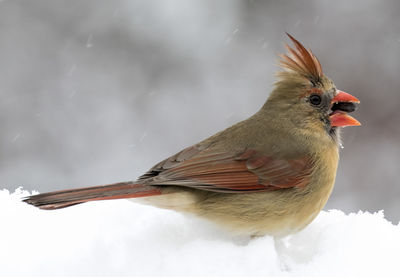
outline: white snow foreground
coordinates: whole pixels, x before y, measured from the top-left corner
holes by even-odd
[[[276,242],[270,236],[254,239],[248,239],[233,237],[206,222],[166,210],[159,209],[122,200],[112,201],[101,201],[53,211],[43,211],[28,205],[20,201],[21,197],[29,195],[26,191],[19,190],[11,194],[6,190],[0,190],[0,276],[142,276],[272,276],[400,276],[400,225],[396,226],[385,220],[382,212],[373,214],[361,212],[347,215],[340,211],[334,210],[321,213],[314,222],[301,232]]]

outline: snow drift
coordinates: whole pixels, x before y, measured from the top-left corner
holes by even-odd
[[[340,211],[321,212],[317,219],[302,232],[277,241],[268,236],[255,239],[233,237],[209,223],[170,211],[137,204],[125,200],[95,202],[55,211],[43,211],[21,202],[21,197],[29,195],[26,191],[18,190],[11,194],[3,189],[0,193],[0,276],[183,276],[348,276],[400,276],[399,262],[400,244],[400,225],[396,226],[385,220],[382,212],[373,214],[361,212],[347,215]]]

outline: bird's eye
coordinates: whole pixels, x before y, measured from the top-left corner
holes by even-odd
[[[309,100],[312,105],[316,106],[320,105],[322,100],[320,95],[314,94],[310,96],[309,99]]]

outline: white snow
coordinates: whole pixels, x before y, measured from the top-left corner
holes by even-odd
[[[399,262],[400,244],[400,227],[385,220],[382,212],[376,213],[361,212],[347,215],[337,210],[321,213],[314,222],[301,232],[279,241],[267,236],[255,239],[233,237],[209,223],[173,212],[142,205],[123,200],[94,202],[65,209],[52,211],[43,211],[19,201],[22,197],[30,194],[20,189],[11,194],[6,190],[0,190],[0,276],[141,276],[244,276],[248,277],[265,276],[400,276]]]

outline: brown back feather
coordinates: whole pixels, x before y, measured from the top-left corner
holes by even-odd
[[[302,44],[289,34],[287,34],[294,44],[295,45],[295,49],[286,44],[286,47],[289,53],[280,55],[281,59],[278,64],[283,68],[288,69],[297,73],[305,77],[313,82],[318,82],[322,78],[323,74],[321,65],[317,58],[311,51],[306,49]]]

